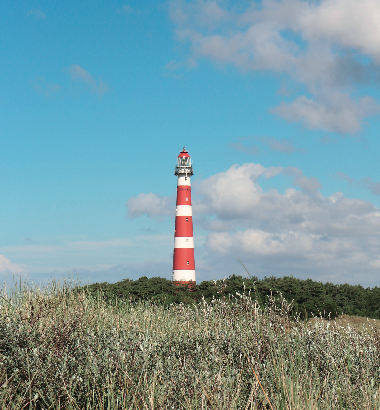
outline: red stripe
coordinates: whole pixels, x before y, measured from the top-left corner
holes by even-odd
[[[176,248],[174,249],[173,260],[173,270],[195,270],[194,253],[194,249],[192,248]],[[189,264],[186,263],[189,262]]]
[[[190,215],[189,217],[183,216],[177,216],[175,222],[175,237],[193,237],[193,227],[192,218]]]
[[[178,186],[177,189],[177,200],[176,204],[179,205],[191,205],[191,188],[188,186]],[[186,199],[187,197],[187,201]]]

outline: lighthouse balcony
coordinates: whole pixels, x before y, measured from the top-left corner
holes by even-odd
[[[191,166],[180,166],[175,168],[175,174],[173,175],[185,174],[189,176],[192,176],[193,174],[193,167]]]

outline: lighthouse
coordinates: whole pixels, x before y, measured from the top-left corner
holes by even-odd
[[[191,191],[191,187],[190,178],[193,174],[193,168],[190,156],[184,147],[177,158],[177,165],[175,169],[175,175],[178,176],[177,183],[176,215],[175,224],[173,263],[173,270],[172,279],[175,284],[193,286],[196,281],[195,272],[194,249],[192,214]]]

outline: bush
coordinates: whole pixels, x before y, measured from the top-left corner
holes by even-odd
[[[319,316],[334,318],[342,314],[361,316],[380,320],[380,288],[364,288],[360,286],[343,285],[325,284],[308,279],[302,280],[291,277],[276,278],[272,277],[261,279],[255,277],[245,278],[235,275],[225,279],[213,281],[204,281],[194,287],[190,293],[185,287],[177,287],[171,281],[161,278],[151,278],[143,277],[137,280],[126,280],[112,284],[104,283],[91,285],[86,288],[89,293],[96,295],[100,289],[104,293],[104,297],[111,302],[116,298],[131,301],[149,300],[161,303],[166,306],[176,303],[190,304],[201,301],[203,298],[208,302],[214,299],[222,299],[237,293],[249,293],[264,306],[271,293],[280,292],[288,302],[293,304],[292,314],[297,315],[304,319]]]

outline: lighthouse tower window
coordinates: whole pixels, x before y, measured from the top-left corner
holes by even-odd
[[[187,261],[187,265],[189,265],[189,261]]]
[[[186,221],[188,221],[188,217],[186,217]]]

